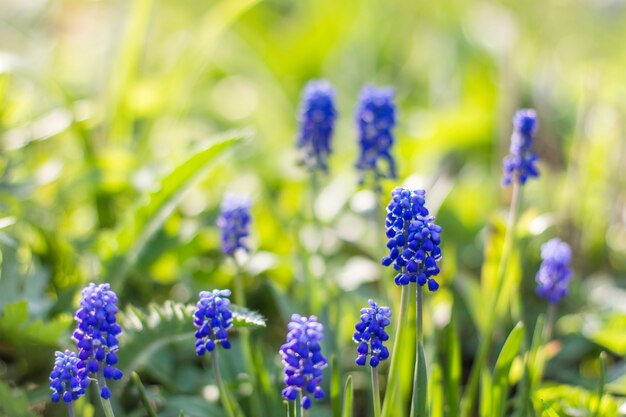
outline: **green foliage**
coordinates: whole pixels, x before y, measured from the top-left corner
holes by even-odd
[[[28,400],[24,394],[20,391],[12,388],[4,382],[0,380],[0,414],[13,417],[34,417],[35,415],[30,409]]]
[[[179,341],[188,340],[191,352],[193,347],[194,334],[193,319],[194,305],[188,305],[167,301],[162,305],[150,304],[145,311],[132,306],[126,308],[121,317],[120,322],[124,330],[121,340],[122,347],[119,353],[119,367],[125,373],[129,374],[143,366],[154,352],[162,346]],[[265,319],[259,314],[244,307],[232,305],[233,317],[233,328],[265,326]]]
[[[31,320],[29,316],[28,305],[28,301],[20,301],[6,305],[0,315],[0,334],[2,334],[3,342],[23,343],[27,345],[54,346],[59,340],[62,333],[68,330],[70,321],[70,317],[60,317],[54,321],[44,322],[41,319]]]
[[[235,134],[216,141],[211,142],[172,170],[170,174],[163,178],[157,191],[151,194],[147,204],[138,207],[116,234],[115,240],[117,244],[114,255],[108,263],[106,280],[115,288],[120,288],[123,284],[128,270],[140,256],[148,241],[158,232],[165,221],[173,211],[187,189],[199,179],[215,159],[243,139],[242,134]]]

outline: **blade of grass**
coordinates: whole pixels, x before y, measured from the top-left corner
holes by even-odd
[[[343,408],[341,416],[344,417],[353,417],[353,392],[352,377],[353,376],[349,375],[346,380],[344,392],[344,397]]]
[[[332,412],[332,417],[341,417],[341,408],[340,377],[337,358],[334,353],[331,357],[331,375],[330,396]]]
[[[149,417],[156,417],[156,413],[150,402],[148,398],[144,387],[142,383],[138,374],[134,370],[131,374],[131,379],[133,383],[138,390],[140,399]]]

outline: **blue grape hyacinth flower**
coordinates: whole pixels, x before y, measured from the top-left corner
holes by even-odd
[[[523,109],[517,111],[513,119],[514,130],[511,139],[510,150],[510,154],[505,157],[503,163],[503,177],[502,182],[505,187],[517,181],[523,186],[529,178],[539,177],[539,172],[537,166],[538,157],[532,150],[532,146],[534,141],[534,137],[537,127],[537,116],[535,111],[531,109]]]
[[[387,207],[386,227],[387,245],[390,254],[381,261],[384,266],[392,266],[398,272],[394,280],[397,285],[407,285],[411,282],[416,282],[421,286],[427,284],[429,291],[436,291],[440,286],[434,278],[440,271],[437,263],[442,257],[440,246],[440,235],[442,228],[434,223],[434,219],[424,205],[426,192],[422,190],[411,190],[397,186],[392,192],[392,198]]]
[[[66,349],[63,353],[59,351],[55,352],[55,360],[53,369],[50,374],[50,387],[53,391],[51,398],[53,402],[57,402],[62,399],[66,403],[70,403],[85,394],[87,388],[90,382],[84,362],[79,359],[77,354]]]
[[[389,307],[383,306],[379,306],[373,299],[368,300],[369,306],[361,309],[360,322],[355,325],[355,332],[353,336],[353,340],[358,343],[356,364],[363,367],[367,362],[368,355],[371,357],[369,363],[371,367],[377,367],[379,363],[385,360],[389,357],[389,350],[384,346],[384,342],[388,340],[389,336],[385,329],[390,323],[390,318],[392,314]]]
[[[337,115],[335,103],[335,91],[329,82],[325,80],[314,80],[307,83],[302,94],[298,118],[300,130],[297,140],[297,146],[301,154],[301,163],[311,170],[317,170],[328,171],[328,157],[331,152],[331,140]]]
[[[395,92],[390,88],[379,88],[369,85],[363,88],[361,92],[355,118],[358,130],[359,157],[356,166],[361,173],[361,183],[367,171],[371,171],[377,178],[383,177],[396,178],[396,172],[395,162],[390,152],[394,142],[393,129],[396,124],[396,108],[393,102]],[[387,167],[387,172],[383,173],[379,165],[380,160],[386,161]]]
[[[571,250],[569,245],[557,238],[554,238],[542,245],[541,250],[542,263],[536,276],[536,280],[538,285],[536,290],[538,295],[549,300],[550,303],[555,304],[562,298],[568,295],[568,284],[572,274],[569,264],[571,260]]]
[[[229,193],[224,196],[221,206],[220,214],[217,220],[217,224],[221,232],[221,244],[222,252],[228,256],[233,256],[237,250],[250,251],[246,244],[246,239],[249,235],[249,231],[251,220],[250,210],[251,206],[250,197]]]
[[[317,321],[316,316],[304,317],[295,313],[291,318],[288,328],[286,343],[281,346],[280,351],[284,368],[284,381],[286,385],[282,392],[282,396],[288,401],[295,401],[300,391],[303,395],[302,400],[302,407],[307,410],[311,405],[310,394],[316,399],[324,398],[324,392],[321,387],[322,377],[322,371],[327,365],[327,360],[321,352],[321,342],[323,338],[323,325]]]
[[[194,315],[194,324],[198,329],[195,333],[196,341],[195,345],[197,355],[204,355],[205,351],[212,352],[218,343],[225,349],[229,349],[232,345],[228,339],[228,334],[227,330],[232,326],[232,312],[228,309],[231,303],[228,297],[232,294],[230,290],[201,291]]]
[[[88,372],[108,379],[119,380],[123,376],[122,371],[115,367],[118,361],[117,352],[119,348],[118,337],[122,331],[121,326],[116,322],[117,306],[118,298],[107,283],[98,285],[91,283],[83,289],[79,308],[75,315],[78,325],[73,334],[73,338],[77,343],[79,359],[84,363]],[[105,384],[101,389],[100,395],[107,400],[111,396],[110,390]]]

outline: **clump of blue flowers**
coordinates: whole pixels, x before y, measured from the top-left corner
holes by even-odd
[[[228,349],[231,347],[227,331],[232,325],[232,312],[228,309],[231,303],[228,297],[232,294],[230,290],[201,291],[194,315],[194,325],[199,329],[195,332],[196,342],[195,346],[197,355],[203,355],[207,351],[212,352],[215,348],[217,343],[221,344],[223,348]]]
[[[327,365],[327,360],[321,352],[321,342],[323,338],[323,325],[317,321],[316,316],[304,317],[294,313],[289,324],[286,343],[281,346],[280,351],[284,368],[284,381],[286,385],[282,392],[282,396],[289,401],[295,401],[299,392],[303,394],[302,401],[302,407],[307,410],[311,405],[310,394],[316,399],[324,398],[324,392],[320,385],[322,381],[322,371]]]
[[[394,280],[397,285],[407,285],[411,282],[416,282],[421,286],[427,284],[430,291],[435,291],[440,287],[434,278],[440,271],[437,263],[442,257],[440,246],[440,235],[442,228],[434,223],[434,219],[424,205],[426,192],[422,190],[410,190],[405,188],[397,187],[392,192],[392,198],[387,207],[386,228],[386,234],[388,241],[389,256],[382,259],[383,266],[392,266],[398,272]]]
[[[539,270],[535,277],[538,285],[536,290],[538,295],[549,300],[550,303],[555,304],[562,298],[568,295],[568,284],[572,274],[569,264],[571,260],[571,250],[569,245],[557,238],[554,238],[542,245],[541,252],[542,262]]]
[[[307,83],[302,94],[298,118],[300,129],[297,141],[297,147],[301,153],[301,163],[313,171],[317,169],[327,172],[328,168],[327,160],[331,150],[331,140],[337,115],[335,103],[335,91],[329,82],[325,80],[314,80]]]
[[[356,113],[356,122],[358,130],[359,157],[356,165],[361,173],[361,181],[363,181],[366,171],[372,171],[376,178],[383,177],[396,178],[395,162],[390,152],[394,139],[392,130],[396,123],[396,108],[393,102],[395,92],[390,88],[379,88],[369,85],[364,87],[360,94],[359,103]],[[383,173],[378,164],[381,159],[387,162],[387,172]]]
[[[79,367],[85,366],[88,372],[109,379],[118,380],[123,376],[121,371],[115,367],[118,361],[117,352],[119,347],[117,338],[122,332],[120,325],[116,323],[117,305],[118,299],[115,293],[110,289],[110,285],[105,283],[98,285],[91,283],[83,289],[79,308],[75,315],[78,325],[72,336],[77,341],[79,359],[83,362]],[[106,384],[101,387],[101,398],[109,399],[111,394]]]
[[[53,369],[50,375],[50,387],[53,392],[51,396],[52,402],[57,402],[61,399],[68,404],[85,394],[85,391],[90,382],[90,379],[84,363],[80,361],[77,354],[66,349],[63,353],[59,351],[55,352],[55,360]]]
[[[517,181],[522,185],[526,183],[527,179],[540,176],[536,165],[538,158],[531,148],[534,140],[534,136],[537,128],[537,116],[534,110],[530,109],[523,109],[517,111],[513,119],[514,130],[511,139],[510,154],[506,156],[503,162],[503,177],[502,181],[503,185],[507,186]]]
[[[369,306],[361,309],[360,322],[355,325],[356,330],[353,336],[353,340],[358,343],[356,365],[363,366],[366,364],[368,355],[370,356],[370,367],[376,367],[382,361],[386,360],[389,356],[389,350],[382,344],[390,338],[385,329],[390,323],[390,318],[392,314],[388,306],[379,306],[373,299],[368,300]]]
[[[249,250],[246,244],[246,239],[249,234],[249,230],[251,219],[250,211],[251,207],[250,197],[227,193],[222,201],[220,214],[217,221],[217,224],[221,232],[221,247],[224,254],[228,256],[233,256],[238,249],[248,252]]]

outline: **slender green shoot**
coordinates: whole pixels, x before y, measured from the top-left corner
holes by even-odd
[[[73,409],[73,405],[71,402],[67,404],[68,416],[71,417],[75,417],[74,408]]]
[[[424,346],[423,343],[423,287],[418,284],[416,284],[416,337],[416,348],[415,369],[413,389],[413,408],[415,417],[428,417],[427,399],[428,381]]]
[[[397,327],[394,338],[393,349],[391,353],[391,358],[388,375],[386,392],[384,398],[382,412],[382,417],[391,417],[396,394],[398,390],[399,376],[401,342],[408,323],[409,297],[410,298],[408,284],[402,287],[400,312],[397,317]]]
[[[496,320],[496,312],[507,275],[509,259],[512,253],[515,239],[518,212],[522,197],[522,188],[518,182],[513,182],[512,198],[507,221],[502,253],[499,264],[496,277],[496,288],[491,302],[488,307],[486,325],[482,336],[480,340],[478,352],[471,369],[469,378],[461,406],[461,417],[470,417],[473,411],[478,387],[479,378],[488,356]]]
[[[219,365],[218,356],[218,352],[217,347],[211,352],[211,361],[219,391],[220,391],[220,399],[228,417],[239,417],[243,414],[239,412],[226,387],[222,377]]]
[[[139,396],[144,407],[149,417],[157,417],[154,409],[150,403],[145,390],[144,386],[141,381],[139,376],[134,370],[131,374],[131,380],[139,392]]]
[[[599,417],[600,415],[602,400],[604,394],[606,374],[606,368],[607,354],[603,351],[600,355],[599,359],[600,363],[600,372],[597,393],[597,402],[593,417]]]
[[[353,394],[352,377],[353,376],[349,375],[346,380],[344,392],[344,400],[343,404],[342,417],[353,417]]]
[[[370,367],[371,371],[372,387],[373,402],[374,416],[379,417],[381,416],[381,412],[380,393],[379,382],[378,367]]]
[[[96,379],[96,384],[98,391],[98,396],[100,397],[102,406],[106,417],[115,417],[111,404],[109,399],[104,399],[100,394],[102,388],[106,387],[106,382],[102,371],[98,371]]]

